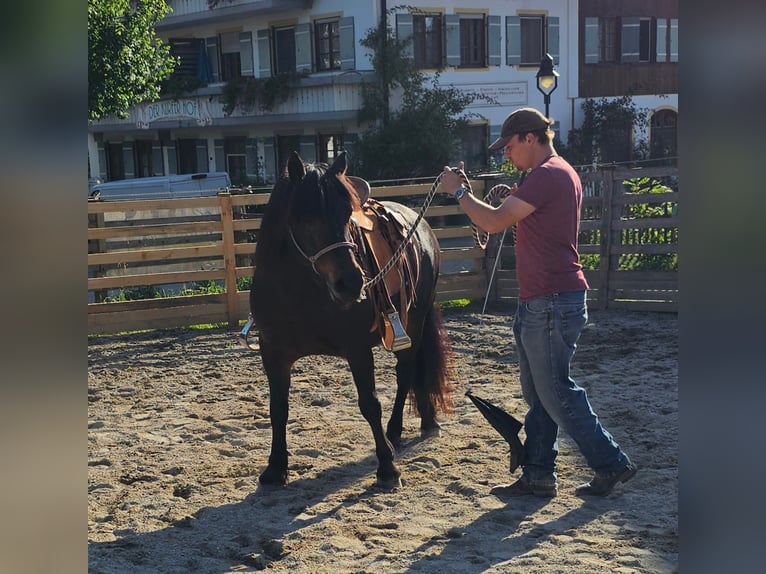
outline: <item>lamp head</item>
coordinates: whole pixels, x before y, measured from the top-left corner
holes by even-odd
[[[554,68],[554,64],[552,56],[547,52],[541,61],[540,67],[536,75],[537,81],[537,89],[544,95],[549,96],[557,87],[557,85],[559,74]]]

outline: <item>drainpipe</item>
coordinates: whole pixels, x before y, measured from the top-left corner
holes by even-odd
[[[380,37],[379,42],[380,58],[382,63],[386,49],[387,39],[387,0],[380,0],[380,9],[381,11],[379,27],[379,33]],[[381,76],[381,86],[385,103],[383,114],[382,123],[384,126],[388,124],[389,114],[389,99],[390,97],[388,83],[384,70],[380,70]]]

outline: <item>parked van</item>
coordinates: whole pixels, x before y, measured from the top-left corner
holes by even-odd
[[[159,176],[140,178],[127,179],[96,184],[90,189],[89,198],[107,201],[118,200],[166,199],[214,196],[220,191],[227,191],[231,186],[231,181],[227,172],[211,172],[190,174]]]

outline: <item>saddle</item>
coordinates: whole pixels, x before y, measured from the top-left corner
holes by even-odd
[[[411,347],[411,340],[407,333],[409,311],[416,299],[415,289],[420,267],[419,253],[410,244],[380,280],[370,288],[368,295],[371,299],[375,312],[370,332],[378,331],[385,349],[394,352]],[[351,217],[359,227],[363,244],[361,251],[366,255],[361,263],[365,273],[370,278],[377,277],[381,270],[388,265],[404,241],[408,231],[408,225],[399,214],[369,196],[369,183],[359,178],[348,176],[360,199],[360,207],[353,212]],[[398,306],[393,302],[398,300]]]

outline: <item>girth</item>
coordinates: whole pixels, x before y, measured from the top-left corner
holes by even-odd
[[[420,256],[418,250],[414,249],[410,238],[410,243],[398,259],[380,281],[370,287],[367,294],[373,303],[374,315],[370,331],[378,330],[383,346],[390,351],[402,350],[411,347],[411,341],[407,333],[409,310],[416,301],[416,288],[420,267]],[[382,268],[387,265],[404,240],[408,231],[407,224],[398,213],[388,209],[376,199],[368,198],[360,208],[352,213],[352,217],[362,231],[364,251],[367,255],[362,263],[366,275],[371,278],[376,277]],[[399,305],[394,304],[395,299]]]

